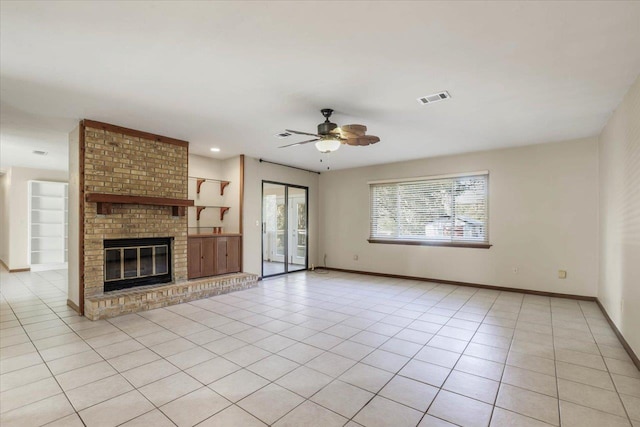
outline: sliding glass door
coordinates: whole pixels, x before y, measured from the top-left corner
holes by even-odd
[[[307,269],[308,257],[307,225],[308,221],[308,188],[299,186],[263,181],[262,188],[262,276],[265,277]]]

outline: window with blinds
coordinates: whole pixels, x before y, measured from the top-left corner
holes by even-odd
[[[488,172],[477,172],[471,174],[379,182],[370,183],[371,205],[370,242],[376,243],[438,244],[456,246],[473,246],[488,247]]]

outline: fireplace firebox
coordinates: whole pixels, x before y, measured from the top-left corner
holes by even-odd
[[[152,238],[116,239],[104,240],[104,292],[140,286],[170,282],[172,278],[172,263],[171,248],[173,238]]]

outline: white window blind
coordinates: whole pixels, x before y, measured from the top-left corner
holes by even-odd
[[[488,172],[467,175],[440,177],[376,183],[370,183],[371,207],[370,240],[374,241],[379,240],[454,243],[488,244]]]

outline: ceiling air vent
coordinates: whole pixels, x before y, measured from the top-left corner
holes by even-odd
[[[288,132],[282,132],[275,135],[278,138],[285,138],[291,136],[292,134]]]
[[[33,154],[44,156],[48,154],[48,152],[39,150],[35,150],[34,149]]]
[[[430,104],[451,98],[450,94],[446,91],[444,91],[439,93],[433,94],[418,98],[417,101],[422,105]]]

